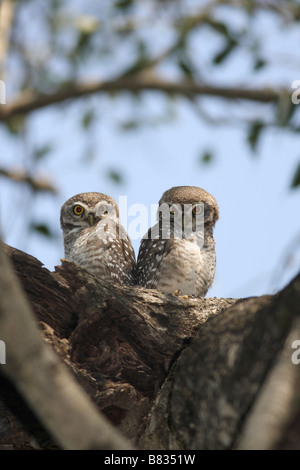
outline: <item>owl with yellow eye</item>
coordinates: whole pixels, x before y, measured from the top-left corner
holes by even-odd
[[[142,239],[139,251],[136,270],[136,281],[138,285],[152,289],[157,289],[169,294],[180,292],[185,295],[199,297],[205,296],[214,279],[216,260],[213,230],[216,222],[219,217],[219,211],[217,203],[214,197],[202,188],[191,186],[178,186],[165,191],[159,202],[157,217],[157,223],[151,227]]]
[[[61,209],[61,225],[63,232],[64,240],[65,258],[79,265],[96,276],[101,275],[106,276],[118,284],[129,285],[133,285],[133,277],[135,265],[135,254],[130,240],[125,230],[120,222],[118,206],[114,199],[104,194],[95,192],[88,192],[75,195],[66,201]]]

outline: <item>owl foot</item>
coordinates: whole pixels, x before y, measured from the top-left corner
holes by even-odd
[[[179,297],[183,299],[187,299],[190,297],[187,295],[183,294],[183,292],[179,289],[173,292],[173,294],[174,296]]]
[[[179,296],[183,295],[183,292],[182,291],[178,289],[179,290],[175,290],[173,293],[173,295],[178,297]]]

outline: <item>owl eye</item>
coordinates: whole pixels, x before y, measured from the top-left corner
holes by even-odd
[[[197,206],[194,206],[192,210],[193,214],[198,215],[200,215],[202,213],[203,209],[204,208],[200,205],[195,205]]]
[[[106,213],[107,213],[107,206],[105,205],[100,205],[98,208],[99,213],[103,214]]]
[[[78,215],[82,215],[84,211],[83,207],[79,205],[75,205],[73,209],[74,214],[80,216]]]

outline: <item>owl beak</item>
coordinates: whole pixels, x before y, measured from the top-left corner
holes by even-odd
[[[88,215],[88,222],[91,227],[92,225],[93,227],[95,218],[94,214],[90,213]]]

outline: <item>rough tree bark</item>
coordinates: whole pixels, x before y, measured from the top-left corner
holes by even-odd
[[[118,286],[105,279],[96,278],[72,263],[65,261],[52,272],[45,270],[39,260],[6,245],[5,249],[11,260],[35,315],[41,335],[61,359],[96,406],[136,449],[195,449],[300,448],[300,367],[291,361],[293,340],[300,339],[300,275],[288,286],[276,295],[245,299],[219,299],[215,298],[187,299],[164,295],[158,291]],[[49,448],[62,446],[59,439],[22,396],[17,384],[11,384],[3,374],[0,378],[0,448]]]

